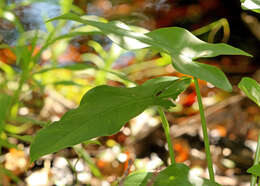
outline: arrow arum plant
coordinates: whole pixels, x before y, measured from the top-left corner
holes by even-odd
[[[238,86],[245,94],[245,95],[253,101],[260,107],[260,85],[254,80],[250,78],[246,77],[244,77],[240,82]],[[257,181],[257,176],[260,177],[260,163],[259,165],[260,157],[260,133],[259,133],[257,145],[254,162],[253,166],[250,168],[249,168],[247,172],[252,174],[251,181],[251,186],[255,186],[255,185]]]
[[[251,78],[247,77],[243,77],[238,86],[245,94],[245,95],[253,101],[260,107],[260,86],[256,81]],[[260,177],[260,163],[259,165],[260,157],[260,134],[259,132],[258,138],[257,145],[256,149],[254,162],[253,166],[248,169],[247,172],[252,174],[250,185],[251,186],[255,186],[257,182],[257,177]],[[257,13],[260,13],[260,1],[258,0],[241,0],[241,7],[245,10],[251,10]],[[259,186],[260,182],[258,179],[258,184]]]
[[[82,17],[69,13],[52,19],[51,21],[63,19],[75,21],[91,27],[92,31],[85,32],[77,28],[69,35],[88,34],[97,33],[106,35],[113,41],[124,49],[133,50],[137,50],[143,48],[152,48],[160,52],[164,52],[171,56],[173,67],[179,72],[193,77],[196,89],[201,117],[204,140],[210,180],[205,180],[201,179],[194,182],[189,175],[189,168],[183,164],[177,164],[174,160],[174,154],[169,133],[169,126],[161,107],[168,108],[173,105],[169,98],[175,100],[179,94],[185,90],[191,83],[191,78],[162,77],[153,79],[146,82],[143,85],[132,88],[114,87],[103,85],[93,88],[84,95],[78,108],[68,111],[59,121],[52,124],[39,131],[35,137],[30,149],[31,162],[46,154],[52,153],[64,148],[80,143],[95,137],[110,135],[116,133],[127,121],[143,112],[147,108],[153,106],[157,106],[160,114],[165,132],[170,154],[172,164],[164,170],[160,172],[152,182],[152,184],[160,186],[171,185],[218,185],[215,181],[213,167],[210,153],[207,129],[199,87],[198,83],[198,79],[204,80],[226,91],[232,91],[232,87],[225,75],[219,68],[198,62],[198,58],[204,58],[213,57],[221,55],[240,55],[251,56],[250,54],[226,44],[213,44],[202,41],[186,30],[178,27],[162,28],[149,32],[141,28],[127,25],[121,22],[115,21],[110,22],[93,20],[93,17]],[[125,185],[146,185],[149,181],[152,173],[135,173],[126,178]]]

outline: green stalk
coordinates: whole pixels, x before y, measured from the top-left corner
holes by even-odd
[[[102,178],[102,175],[99,169],[92,160],[88,153],[85,150],[82,146],[81,144],[73,147],[74,150],[78,155],[80,157],[87,163],[93,175],[97,177],[98,178]]]
[[[208,167],[209,175],[211,181],[215,182],[213,167],[212,158],[211,160],[210,148],[208,135],[207,130],[206,121],[204,113],[204,109],[203,107],[202,100],[200,92],[199,83],[198,85],[198,80],[195,76],[194,78],[194,82],[197,96],[197,99],[199,107],[200,114],[202,127],[204,139],[204,143],[206,155]]]
[[[169,130],[169,124],[164,113],[160,107],[158,107],[158,111],[160,115],[162,123],[162,124],[166,138],[168,146],[170,156],[171,160],[171,163],[174,164],[175,164],[175,157],[172,143]]]
[[[255,156],[254,163],[254,165],[257,165],[259,163],[260,155],[260,133],[259,133],[257,145]],[[257,180],[257,176],[256,176],[252,174],[250,185],[251,186],[255,186]]]

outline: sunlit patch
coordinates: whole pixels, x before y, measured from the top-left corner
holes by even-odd
[[[212,53],[212,51],[208,50],[203,50],[205,51],[198,52],[191,48],[186,47],[182,49],[180,53],[181,53],[180,57],[185,61],[192,61],[192,59],[196,59],[202,57],[210,56]]]
[[[245,0],[242,4],[242,6],[248,9],[260,9],[260,6],[253,1],[251,0]]]
[[[150,162],[149,160],[147,163],[146,168],[148,171],[152,171],[154,170],[163,164],[163,162],[156,153],[152,153],[151,156]]]
[[[212,51],[208,50],[205,50],[203,51],[198,54],[197,54],[196,58],[204,57],[212,55]]]
[[[143,34],[147,32],[148,31],[144,29],[140,29],[135,27],[131,28],[127,25],[121,22],[114,22],[115,26],[119,27],[125,30],[125,35],[129,35],[131,37],[125,36],[120,36],[113,34],[108,34],[108,37],[112,40],[119,45],[131,50],[132,49],[141,49],[150,46],[134,38],[144,38],[148,39],[148,36],[147,36]]]
[[[121,163],[125,162],[127,159],[127,155],[124,153],[120,153],[117,158]]]
[[[203,172],[203,169],[198,167],[193,167],[195,168],[190,169],[188,176],[189,181],[193,184],[197,186],[202,186],[203,184],[203,179],[199,176],[202,176]]]
[[[15,18],[14,14],[8,11],[6,11],[5,13],[4,11],[3,17],[10,21],[14,21],[15,19]]]
[[[21,107],[19,110],[19,114],[24,116],[25,115],[29,114],[29,109],[26,107]]]
[[[125,24],[121,22],[115,22],[115,25],[123,29],[130,30],[130,27]]]
[[[224,148],[222,152],[224,156],[227,156],[231,155],[232,152],[231,149],[227,148]]]
[[[92,175],[90,173],[86,172],[80,172],[82,173],[78,173],[77,176],[78,180],[84,183],[89,182],[90,182],[90,181],[92,177]]]
[[[188,58],[193,58],[197,56],[196,50],[195,52],[193,49],[186,47],[182,49],[180,53],[184,56]]]
[[[169,180],[171,180],[171,181],[175,179],[175,176],[171,176],[170,175]]]

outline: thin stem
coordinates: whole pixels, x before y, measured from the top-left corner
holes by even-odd
[[[169,130],[169,124],[164,113],[160,107],[158,107],[158,111],[160,115],[162,123],[162,124],[166,138],[168,146],[170,156],[171,160],[171,163],[174,164],[175,164],[175,157],[172,143]]]
[[[208,167],[209,175],[211,181],[215,182],[213,167],[213,165],[210,152],[210,148],[208,135],[207,131],[206,120],[205,118],[203,106],[201,97],[200,90],[198,82],[198,80],[195,76],[194,78],[194,82],[197,96],[197,99],[199,107],[200,114],[202,127],[204,139],[204,143],[206,155]]]
[[[260,155],[260,133],[259,133],[257,145],[255,156],[254,163],[254,165],[257,165],[259,163]],[[251,186],[255,186],[257,180],[257,176],[256,176],[252,174],[250,185]]]
[[[92,160],[88,153],[85,150],[82,146],[81,144],[73,147],[74,150],[78,155],[80,157],[87,163],[93,175],[97,177],[98,178],[102,178],[102,175],[99,169]]]

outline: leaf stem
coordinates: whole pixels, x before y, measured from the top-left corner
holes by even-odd
[[[257,145],[255,156],[254,163],[254,165],[257,165],[259,163],[260,155],[260,133],[259,133]],[[251,186],[255,186],[257,180],[257,176],[252,174],[250,185]]]
[[[171,160],[171,163],[174,164],[175,164],[175,157],[172,143],[169,130],[169,124],[163,111],[160,107],[158,107],[158,111],[162,122],[162,124],[166,138],[168,146],[170,156]]]
[[[202,100],[200,92],[199,83],[198,85],[198,80],[195,76],[194,78],[194,82],[197,96],[197,99],[199,107],[200,114],[202,127],[204,139],[204,143],[206,155],[208,167],[209,175],[211,181],[215,182],[213,167],[212,158],[211,160],[210,148],[208,135],[207,130],[206,121],[204,113],[204,109],[203,107]]]

